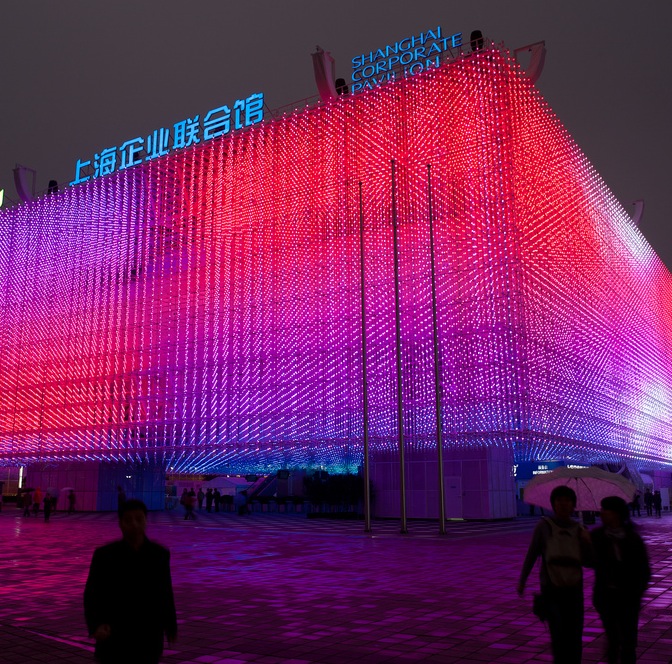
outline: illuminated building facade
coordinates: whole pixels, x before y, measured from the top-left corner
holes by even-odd
[[[414,513],[422,515],[437,461],[429,218],[433,219],[438,344],[446,474],[490,501],[485,516],[508,516],[509,502],[501,513],[491,506],[511,493],[513,462],[563,458],[581,462],[616,461],[662,466],[672,463],[672,277],[512,58],[499,49],[487,49],[412,77],[307,109],[72,188],[0,214],[0,464],[132,464],[177,472],[257,472],[300,466],[354,471],[362,463],[363,413],[360,220],[364,228],[364,280],[371,460],[380,506],[396,491],[393,469],[398,451],[396,318],[398,310],[404,444]],[[399,303],[395,308],[394,224],[398,228]]]

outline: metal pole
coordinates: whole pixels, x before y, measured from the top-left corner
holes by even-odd
[[[360,180],[359,188],[360,244],[360,274],[361,296],[361,326],[362,348],[362,379],[363,401],[363,428],[364,482],[364,510],[365,532],[371,532],[370,472],[369,457],[369,415],[368,392],[367,357],[366,327],[365,269],[364,238],[364,224],[362,190],[362,183]]]
[[[443,456],[441,396],[442,396],[438,327],[436,285],[435,255],[433,219],[431,176],[431,165],[427,164],[428,188],[428,207],[429,223],[431,270],[432,310],[433,345],[435,394],[436,426],[436,436],[438,471],[439,503],[439,534],[446,534],[445,486]]]
[[[408,533],[407,526],[405,484],[405,468],[403,422],[402,374],[401,355],[400,295],[399,280],[398,239],[396,196],[396,183],[395,160],[391,160],[392,192],[392,215],[393,237],[394,267],[395,301],[395,329],[396,351],[397,397],[397,410],[400,486],[401,534]]]

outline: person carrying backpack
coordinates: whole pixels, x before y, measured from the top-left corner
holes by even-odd
[[[554,664],[577,664],[581,663],[583,622],[584,618],[583,568],[590,560],[591,545],[588,531],[571,517],[576,507],[576,494],[570,487],[558,486],[551,492],[550,501],[553,512],[553,517],[542,517],[535,528],[522,569],[517,589],[519,596],[523,595],[525,585],[537,559],[541,557],[540,576],[540,594],[535,598],[534,611],[543,621],[548,621]]]

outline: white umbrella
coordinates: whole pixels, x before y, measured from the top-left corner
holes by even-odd
[[[621,475],[605,471],[595,467],[579,468],[558,467],[549,473],[538,475],[529,482],[524,490],[524,501],[529,504],[540,506],[544,508],[551,508],[550,495],[554,488],[561,486],[567,486],[574,490],[577,496],[577,502],[576,509],[580,511],[599,511],[601,500],[606,497],[617,496],[623,498],[628,504],[632,501],[637,489],[630,481]]]

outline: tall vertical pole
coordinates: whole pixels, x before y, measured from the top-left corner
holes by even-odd
[[[446,534],[445,486],[444,473],[442,427],[442,414],[441,399],[442,395],[441,382],[441,373],[438,328],[436,282],[435,255],[433,220],[431,176],[431,165],[427,164],[428,201],[429,230],[430,240],[431,277],[432,307],[433,350],[434,362],[435,401],[436,419],[436,436],[438,471],[439,503],[439,534]]]
[[[361,327],[362,349],[362,381],[363,403],[363,428],[364,484],[364,510],[365,532],[371,532],[370,472],[369,457],[369,414],[368,391],[367,356],[366,317],[365,272],[364,231],[363,199],[362,194],[362,182],[359,181],[359,211],[360,233],[360,274],[361,296]]]
[[[393,238],[394,268],[395,302],[395,329],[396,351],[397,397],[397,411],[400,489],[400,516],[401,520],[400,529],[402,534],[407,533],[405,474],[403,419],[401,344],[400,305],[399,270],[397,213],[396,202],[396,167],[395,160],[391,160],[392,194],[392,216]]]

